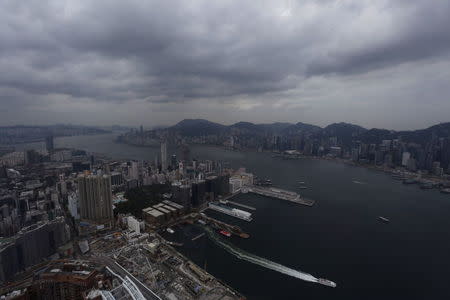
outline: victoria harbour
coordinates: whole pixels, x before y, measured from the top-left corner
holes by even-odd
[[[193,234],[189,228],[180,228],[186,242],[178,250],[215,276],[235,288],[249,299],[298,299],[305,297],[312,299],[444,299],[450,292],[447,282],[450,261],[448,254],[450,247],[449,219],[450,197],[435,191],[420,190],[417,186],[404,185],[381,172],[330,161],[314,159],[283,160],[279,158],[272,158],[270,153],[238,152],[215,147],[191,145],[191,156],[228,162],[232,168],[242,167],[262,178],[270,178],[276,187],[296,191],[316,201],[315,206],[309,207],[251,194],[242,194],[235,197],[233,201],[254,207],[252,223],[208,210],[208,215],[238,226],[251,235],[249,239],[230,238],[229,242],[238,248],[289,268],[332,280],[337,283],[337,288],[333,289],[300,280],[235,257],[205,236],[195,241],[190,241]],[[64,137],[55,139],[55,146],[82,149],[91,152],[102,153],[112,158],[152,160],[160,149],[154,148],[138,147],[114,143],[114,135]],[[17,148],[42,147],[41,143],[16,145]],[[386,216],[392,221],[388,224],[381,223],[377,216]],[[304,182],[308,189],[298,190],[299,182]],[[169,148],[168,153],[177,152]]]

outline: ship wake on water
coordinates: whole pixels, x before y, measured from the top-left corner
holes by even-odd
[[[212,241],[225,250],[229,253],[238,258],[269,269],[306,281],[321,284],[332,287],[336,287],[335,283],[327,279],[317,278],[310,274],[295,270],[285,266],[261,257],[252,254],[244,251],[229,244],[223,241],[209,228],[205,228],[208,236]]]

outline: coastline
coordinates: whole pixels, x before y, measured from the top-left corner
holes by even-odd
[[[349,159],[346,159],[337,157],[315,156],[310,156],[301,154],[295,155],[284,155],[280,152],[265,150],[259,151],[252,149],[236,149],[228,147],[222,145],[212,144],[195,143],[188,146],[201,146],[215,148],[231,152],[242,153],[266,153],[273,154],[271,158],[279,158],[289,160],[308,159],[319,160],[323,160],[340,163],[348,165],[367,169],[385,173],[391,175],[400,174],[406,178],[404,179],[419,179],[418,184],[426,183],[430,183],[437,185],[450,186],[450,178],[443,178],[428,174],[424,174],[419,172],[413,172],[400,168],[394,168],[378,165],[354,162]],[[114,142],[131,146],[143,148],[158,148],[153,145],[138,145],[133,143],[121,142],[114,140]],[[427,182],[420,182],[420,180],[425,181]]]

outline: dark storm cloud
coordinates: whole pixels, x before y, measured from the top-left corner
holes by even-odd
[[[139,99],[155,103],[179,103],[203,98],[219,101],[231,101],[243,97],[270,99],[267,95],[297,88],[311,77],[361,74],[405,63],[445,57],[450,54],[450,36],[447,31],[450,26],[450,5],[448,1],[411,0],[407,1],[330,1],[290,1],[290,6],[282,1],[173,1],[24,1],[9,0],[0,2],[0,69],[0,88],[17,91],[24,96],[21,105],[34,104],[49,95],[61,95],[74,101],[86,99],[119,103]],[[1,95],[1,102],[13,105],[18,102],[9,92]],[[290,8],[290,16],[283,16],[286,10]]]

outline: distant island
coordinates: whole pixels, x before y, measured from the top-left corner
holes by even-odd
[[[438,176],[450,173],[450,123],[442,123],[425,129],[406,131],[398,131],[383,129],[367,129],[354,124],[344,123],[333,123],[323,128],[318,126],[299,122],[295,124],[289,123],[255,124],[247,122],[241,122],[228,126],[201,119],[186,119],[173,126],[159,129],[145,131],[141,128],[132,130],[119,136],[116,141],[123,143],[140,146],[158,146],[162,139],[174,144],[202,144],[222,146],[235,150],[270,151],[297,155],[314,156],[325,156],[349,159],[355,162],[393,167],[400,166],[412,171],[422,170]]]

